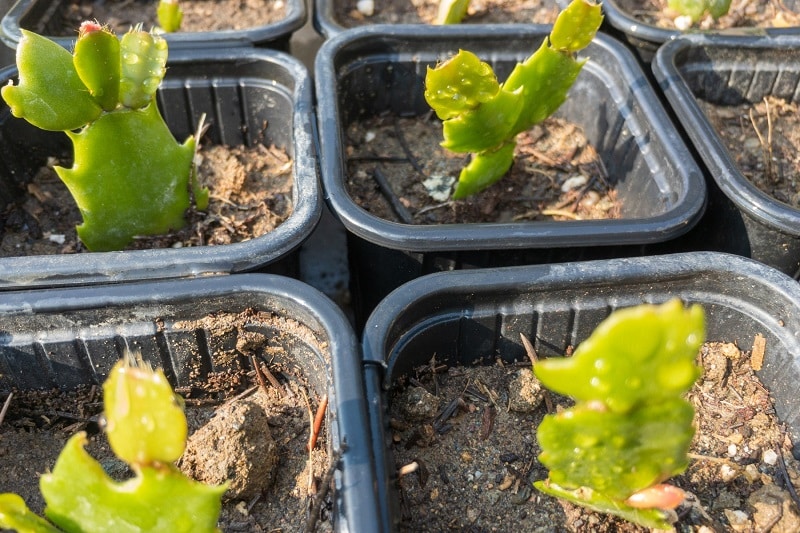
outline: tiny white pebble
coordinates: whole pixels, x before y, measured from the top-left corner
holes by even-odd
[[[733,480],[737,475],[737,471],[728,464],[723,464],[720,468],[720,475],[724,483],[725,482],[729,482]]]
[[[359,12],[366,16],[372,16],[374,13],[374,0],[358,0],[356,7]]]
[[[172,246],[172,248],[181,248],[183,247],[183,243],[179,241],[177,242],[175,242]]]
[[[561,192],[567,192],[571,190],[582,186],[586,184],[587,180],[586,176],[580,175],[576,175],[569,178],[564,181],[561,187]]]
[[[687,16],[679,16],[675,18],[674,22],[676,29],[681,31],[685,31],[689,29],[692,25],[692,21],[691,17]]]
[[[364,136],[364,141],[368,143],[375,139],[376,137],[376,133],[372,131],[367,131]]]
[[[768,465],[773,466],[777,464],[778,456],[776,452],[772,450],[766,450],[763,454],[763,462]]]
[[[65,243],[65,235],[63,234],[51,234],[48,236],[48,240],[55,243],[60,245]]]
[[[731,443],[728,447],[727,453],[729,457],[733,457],[736,456],[738,450],[736,445]]]

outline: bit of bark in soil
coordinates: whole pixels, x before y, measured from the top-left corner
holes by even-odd
[[[352,124],[347,130],[348,192],[356,203],[376,216],[388,220],[425,225],[431,224],[620,218],[621,202],[617,199],[613,178],[607,175],[602,161],[579,127],[562,119],[553,117],[518,136],[514,164],[506,176],[484,191],[467,199],[456,201],[449,200],[448,180],[454,183],[468,159],[468,155],[449,152],[441,147],[441,122],[434,117],[399,118],[392,116],[381,116]],[[431,180],[442,185],[445,196],[433,198]],[[405,213],[397,213],[396,203],[401,203]],[[387,187],[395,197],[387,194]]]
[[[247,356],[238,350],[220,348],[213,355],[216,372],[206,373],[198,359],[192,361],[191,384],[177,390],[186,400],[191,445],[179,464],[185,470],[211,483],[230,478],[238,498],[227,492],[219,524],[222,531],[305,531],[312,503],[319,514],[313,521],[317,531],[331,531],[329,494],[320,500],[309,494],[309,478],[318,484],[325,480],[332,464],[328,452],[328,433],[323,425],[316,448],[310,453],[306,448],[310,433],[307,398],[315,408],[321,400],[295,368],[279,363],[277,359],[295,339],[313,340],[315,334],[294,321],[277,317],[268,313],[248,311],[240,314],[221,313],[195,321],[175,324],[178,329],[203,329],[208,333],[210,346],[223,347],[231,335],[241,335],[255,326],[281,333],[262,336],[261,343],[249,343],[263,365],[268,365],[281,383],[281,389],[258,387]],[[102,411],[101,390],[97,385],[71,391],[15,391],[0,432],[0,492],[18,492],[35,512],[41,513],[44,506],[38,487],[38,476],[52,467],[66,440],[78,430],[88,431],[90,438],[87,449],[114,478],[123,479],[131,475],[127,467],[114,456],[98,423]],[[223,446],[216,446],[235,437],[241,441]],[[218,465],[224,465],[228,471],[220,476]]]
[[[800,208],[800,119],[797,103],[788,103],[782,99],[769,97],[762,101],[735,106],[720,106],[700,100],[701,107],[720,136],[742,174],[760,190],[779,201],[795,208]]]
[[[128,246],[128,250],[141,249],[220,245],[245,241],[267,233],[287,219],[292,211],[292,192],[293,184],[292,161],[282,149],[256,144],[252,147],[229,147],[218,145],[201,148],[199,155],[198,175],[201,183],[209,188],[211,193],[208,211],[202,212],[191,209],[187,215],[188,223],[184,229],[164,235],[137,238]],[[27,186],[28,194],[20,204],[11,204],[0,215],[0,256],[53,255],[88,251],[77,238],[75,227],[82,222],[80,213],[68,190],[51,168],[57,164],[70,166],[71,162],[53,162],[41,169]]]
[[[398,480],[404,531],[445,531],[450,530],[487,531],[515,531],[642,532],[646,529],[551,498],[531,488],[532,481],[547,478],[547,470],[536,459],[540,451],[534,433],[546,411],[541,395],[519,393],[533,379],[529,361],[515,364],[499,363],[493,366],[455,367],[438,376],[441,394],[434,395],[407,382],[397,383],[389,401],[395,465],[399,468],[410,463],[424,464],[431,474],[424,478],[415,471]],[[800,482],[800,474],[785,427],[776,418],[771,397],[750,368],[750,353],[739,350],[734,344],[705,343],[697,357],[706,372],[687,396],[696,409],[695,425],[698,430],[692,444],[690,465],[686,472],[670,481],[700,499],[694,506],[688,503],[678,509],[680,531],[776,531],[796,531],[800,526],[800,513],[792,496]],[[435,415],[424,415],[457,400],[465,405],[448,420],[447,431],[430,431],[428,438],[419,438],[420,428],[432,427]],[[464,393],[469,386],[488,391],[484,401]],[[424,386],[431,381],[428,366],[419,370],[416,377]],[[567,398],[552,394],[552,401],[563,408],[571,403]],[[512,401],[517,407],[527,397],[531,409],[509,409]]]

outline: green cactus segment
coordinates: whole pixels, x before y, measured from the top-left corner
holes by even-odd
[[[643,406],[628,413],[619,413],[598,411],[585,404],[579,404],[573,408],[546,418],[539,426],[537,435],[542,451],[538,459],[550,469],[550,482],[569,488],[589,487],[608,498],[623,501],[633,493],[663,481],[683,471],[688,465],[686,454],[694,433],[691,427],[694,412],[692,406],[682,399],[678,398],[667,402]]]
[[[0,494],[0,528],[16,531],[19,533],[59,533],[60,531],[45,520],[32,512],[27,506],[22,498],[18,495],[10,493]]]
[[[516,143],[513,139],[494,151],[485,151],[476,155],[464,169],[453,193],[453,199],[462,199],[476,193],[502,178],[513,164],[513,159]]]
[[[543,121],[557,110],[567,98],[567,93],[574,83],[586,60],[576,60],[569,54],[554,49],[545,42],[536,53],[523,63],[517,65],[503,85],[504,91],[517,91],[521,88],[524,92],[526,99],[518,121],[512,128],[513,136]]]
[[[572,357],[549,359],[535,363],[534,372],[547,388],[575,399],[576,405],[557,414],[547,415],[538,428],[537,437],[542,450],[539,459],[550,471],[549,480],[536,486],[570,492],[572,501],[615,514],[631,511],[623,502],[633,494],[682,472],[688,465],[687,453],[694,431],[692,424],[694,409],[683,397],[702,372],[694,361],[705,336],[704,310],[696,304],[686,309],[678,299],[660,305],[644,305],[616,311],[598,326],[589,338],[578,347]]]
[[[611,514],[640,525],[654,529],[668,531],[673,530],[673,526],[668,520],[665,512],[658,509],[639,509],[631,507],[619,501],[608,498],[585,487],[573,490],[569,490],[552,483],[537,480],[534,484],[537,489],[552,496],[563,499],[601,513]]]
[[[23,37],[17,47],[17,64],[19,72],[19,84],[2,86],[0,93],[10,108],[13,116],[23,118],[40,129],[52,131],[61,131],[78,129],[100,116],[103,110],[89,93],[80,78],[73,64],[73,57],[66,49],[43,37],[26,30],[22,30]]]
[[[471,0],[441,0],[435,23],[439,25],[456,24],[460,23],[466,15]]]
[[[207,486],[187,478],[172,464],[158,467],[134,467],[136,476],[120,483],[109,477],[100,464],[85,452],[86,435],[80,432],[70,439],[58,459],[52,473],[43,475],[40,481],[40,487],[46,502],[45,516],[52,522],[64,530],[86,533],[115,531],[121,533],[148,532],[214,532],[221,507],[221,497],[227,486]]]
[[[178,1],[176,0],[161,0],[158,5],[156,13],[159,26],[164,31],[169,33],[178,31],[181,25],[183,16],[183,12]]]
[[[72,168],[56,167],[56,171],[67,186],[81,211],[83,222],[77,229],[82,242],[92,251],[122,250],[136,235],[161,234],[185,226],[185,212],[190,206],[189,184],[196,141],[191,137],[182,145],[177,143],[161,118],[156,103],[142,110],[123,110],[105,115],[80,132],[66,132],[73,142],[75,156]]]
[[[603,17],[600,5],[585,1],[574,1],[565,8],[558,16],[549,37],[550,44],[552,48],[566,52],[576,53],[588,46],[594,38],[597,30],[602,23]]]
[[[460,49],[457,54],[433,68],[427,68],[424,97],[434,110],[439,118],[443,120],[453,118],[472,110],[495,97],[500,89],[500,85],[490,65],[480,60],[474,53]]]
[[[715,20],[728,13],[731,4],[731,0],[668,0],[668,4],[669,8],[682,15],[690,17],[692,22],[696,22],[709,13]]]
[[[571,358],[552,358],[536,364],[534,372],[545,386],[559,393],[571,396],[581,402],[600,402],[611,411],[625,413],[649,402],[659,403],[687,392],[702,371],[695,364],[696,353],[704,339],[704,315],[702,307],[695,305],[685,310],[678,299],[659,306],[643,305],[616,311],[598,326],[590,337],[579,345]]]
[[[168,46],[166,41],[158,35],[141,31],[132,31],[125,34],[121,40],[121,67],[122,73],[120,97],[121,102],[124,106],[134,109],[142,108],[150,103],[166,72],[166,63],[168,55]]]
[[[25,30],[17,52],[20,84],[2,87],[2,96],[15,115],[42,129],[64,131],[74,143],[74,164],[72,168],[57,167],[56,171],[73,195],[84,220],[77,229],[79,237],[90,251],[122,250],[135,236],[161,234],[185,226],[185,214],[193,199],[200,210],[208,205],[208,191],[197,184],[193,162],[196,143],[194,137],[181,144],[174,139],[160,114],[154,96],[166,71],[167,43],[163,38],[137,29],[127,33],[120,41],[107,29],[94,22],[86,22],[81,27],[74,56],[50,40]]]
[[[427,72],[425,99],[443,121],[443,147],[456,152],[470,152],[474,154],[473,161],[491,151],[492,164],[480,163],[462,170],[456,190],[461,192],[459,198],[478,192],[500,179],[505,172],[497,174],[497,169],[504,166],[506,172],[512,163],[495,164],[515,136],[547,118],[562,104],[585,62],[575,58],[574,54],[587,46],[594,37],[602,21],[601,7],[588,0],[573,0],[567,8],[560,13],[550,36],[535,53],[524,62],[517,65],[504,84],[499,85],[490,65],[482,62],[473,54],[463,51]],[[486,168],[486,174],[481,174],[478,170]]]
[[[441,143],[443,147],[456,152],[482,152],[486,150],[495,150],[509,139],[513,139],[512,129],[519,120],[522,109],[522,89],[515,92],[500,90],[494,98],[479,106],[473,111],[445,121],[443,127],[445,141]]]
[[[74,49],[73,62],[77,72],[81,80],[89,90],[90,94],[105,111],[113,111],[119,103],[120,73],[120,42],[109,30],[84,23]]]
[[[116,364],[104,385],[104,412],[106,420],[106,431],[111,448],[118,457],[130,464],[171,463],[179,459],[184,450],[188,429],[181,401],[174,393],[162,370],[150,370],[142,361],[121,361]]]

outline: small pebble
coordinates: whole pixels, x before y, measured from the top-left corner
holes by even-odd
[[[738,451],[738,449],[736,445],[731,443],[728,447],[727,453],[729,457],[735,457]]]
[[[764,463],[768,465],[773,466],[777,464],[778,456],[776,452],[772,450],[765,450],[762,457]]]
[[[720,475],[723,482],[729,482],[736,478],[738,474],[737,470],[733,468],[727,464],[723,464],[720,468]]]
[[[586,184],[587,180],[586,176],[580,175],[576,175],[569,178],[564,181],[561,187],[561,192],[567,192],[571,190],[582,186]]]
[[[366,16],[372,16],[374,13],[374,0],[358,0],[356,7],[358,12]]]
[[[674,19],[675,28],[681,31],[685,31],[689,29],[692,25],[692,21],[691,17],[687,16],[679,16]]]

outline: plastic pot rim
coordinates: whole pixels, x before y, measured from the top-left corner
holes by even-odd
[[[293,211],[287,219],[272,231],[250,240],[225,245],[82,253],[59,255],[43,255],[0,258],[0,291],[20,288],[124,281],[145,279],[178,278],[209,274],[224,274],[252,269],[274,262],[297,248],[309,236],[320,219],[322,206],[315,149],[313,107],[311,80],[307,70],[300,61],[283,52],[266,49],[244,48],[176,50],[170,53],[168,64],[188,64],[198,61],[239,63],[265,61],[279,66],[291,74],[296,83],[292,92],[294,143],[307,150],[296,150],[293,156],[294,186],[295,191]],[[16,66],[12,65],[0,71],[0,77],[6,79],[17,74]]]
[[[285,0],[287,5],[286,17],[276,22],[246,29],[193,32],[176,32],[163,34],[172,50],[211,47],[215,48],[260,45],[286,38],[303,26],[308,18],[308,11],[305,2],[301,0]],[[38,0],[17,0],[0,21],[0,40],[11,49],[15,49],[22,37],[20,20]],[[75,37],[46,36],[66,48],[71,49],[74,45]]]
[[[665,149],[674,154],[676,164],[680,166],[687,189],[672,210],[649,218],[607,220],[599,221],[566,221],[562,222],[453,224],[431,226],[404,224],[385,220],[369,213],[354,202],[344,187],[345,164],[339,140],[339,106],[333,95],[337,88],[337,78],[332,59],[347,46],[377,38],[411,42],[428,39],[451,40],[478,38],[496,38],[498,34],[507,34],[509,41],[546,35],[551,26],[510,24],[462,25],[435,27],[433,35],[428,25],[395,25],[386,24],[357,27],[346,31],[324,42],[315,60],[315,79],[318,108],[320,161],[326,201],[350,232],[372,243],[392,249],[417,252],[440,251],[543,248],[566,246],[592,246],[659,243],[678,237],[692,228],[702,216],[707,198],[703,178],[690,153],[678,135],[632,54],[613,38],[599,33],[591,46],[601,47],[618,61],[620,69],[630,78],[624,81],[637,89],[638,103],[649,122],[668,124],[667,132],[656,131],[655,135],[663,135]],[[585,51],[591,62],[591,48]]]
[[[696,47],[729,47],[754,52],[761,48],[787,49],[800,50],[800,36],[760,37],[746,39],[724,35],[686,35],[672,41],[659,48],[652,63],[652,69],[655,77],[672,107],[698,151],[710,174],[725,195],[741,210],[762,223],[793,236],[800,236],[800,210],[792,208],[761,191],[744,176],[731,156],[728,149],[699,106],[696,98],[682,76],[676,62],[677,56],[685,50]]]
[[[573,279],[582,286],[590,287],[599,285],[612,286],[620,282],[626,283],[659,279],[679,279],[706,272],[726,275],[731,279],[738,278],[786,297],[800,305],[800,284],[786,274],[757,261],[740,256],[719,252],[686,252],[664,255],[596,260],[568,263],[517,266],[441,272],[426,275],[411,281],[396,289],[380,302],[367,320],[362,337],[362,352],[365,363],[384,366],[388,363],[384,356],[393,348],[380,343],[389,338],[389,331],[394,325],[384,317],[396,317],[423,301],[435,302],[440,296],[465,287],[472,287],[469,298],[479,301],[482,294],[513,292],[534,288],[536,292],[546,292],[553,287],[563,287],[566,280]],[[795,344],[800,344],[798,334],[784,329],[785,336],[793,338]],[[652,286],[652,293],[665,293],[658,283]],[[413,326],[404,329],[405,336]]]
[[[302,315],[299,321],[321,336],[326,349],[330,356],[326,366],[329,373],[325,391],[333,394],[329,403],[337,414],[328,418],[331,428],[331,453],[341,453],[337,485],[340,495],[338,531],[360,531],[377,522],[378,508],[374,493],[375,474],[370,439],[366,432],[368,421],[362,382],[362,368],[358,340],[342,310],[318,290],[300,281],[273,274],[258,273],[188,279],[135,281],[122,284],[12,291],[5,293],[0,301],[0,315],[16,314],[57,313],[96,308],[122,308],[135,305],[163,305],[190,300],[227,296],[234,298],[243,294],[262,295],[275,301],[274,311],[289,317]],[[344,445],[340,451],[333,447],[338,443]]]
[[[627,35],[643,41],[660,45],[682,36],[695,35],[723,35],[733,38],[749,38],[768,35],[776,36],[800,34],[800,27],[781,28],[745,27],[707,30],[691,29],[684,32],[676,29],[662,28],[639,20],[632,16],[626,11],[618,6],[616,0],[603,0],[603,9],[606,21],[614,28]]]

